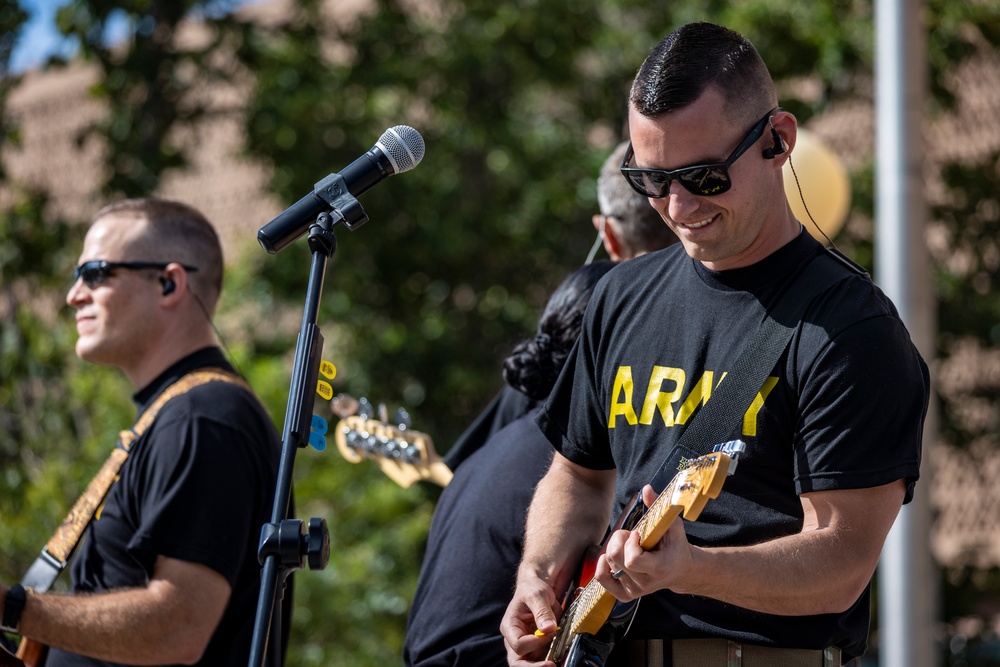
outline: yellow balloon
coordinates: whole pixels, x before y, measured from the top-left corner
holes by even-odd
[[[814,221],[833,240],[844,224],[849,209],[851,193],[847,171],[839,157],[813,133],[800,126],[797,131],[797,137],[791,160],[785,162],[783,169],[783,179],[786,196],[794,214],[815,239],[825,242],[823,236],[811,221],[802,202],[803,197]],[[792,161],[802,190],[800,195],[791,167]]]

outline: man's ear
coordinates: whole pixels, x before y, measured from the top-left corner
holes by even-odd
[[[775,114],[770,120],[770,134],[776,138],[775,142],[780,144],[782,150],[778,151],[773,151],[771,158],[775,159],[776,166],[780,167],[788,158],[795,145],[797,132],[797,122],[794,116],[790,113],[782,111]]]
[[[592,220],[594,225],[598,230],[602,238],[604,247],[611,260],[616,261],[621,261],[623,249],[622,244],[617,235],[617,231],[615,219],[609,216],[598,214],[593,216]]]
[[[183,293],[187,291],[188,285],[187,274],[180,264],[172,263],[165,267],[159,279],[162,286],[162,296],[168,300],[174,302],[178,302]]]

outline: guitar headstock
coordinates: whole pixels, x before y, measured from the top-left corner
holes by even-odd
[[[335,440],[343,457],[354,464],[369,459],[376,461],[384,473],[403,488],[407,488],[417,481],[426,480],[445,487],[451,479],[452,472],[436,452],[430,435],[410,429],[405,411],[397,411],[395,426],[389,423],[383,405],[379,410],[378,419],[372,410],[366,409],[370,404],[362,398],[358,403],[360,413],[342,417],[335,430]]]
[[[713,452],[690,461],[687,467],[677,473],[662,495],[670,505],[681,507],[684,518],[691,521],[696,520],[708,500],[718,497],[728,472],[731,461],[730,456],[722,452]]]
[[[715,446],[716,451],[690,460],[684,468],[678,472],[653,504],[636,528],[640,533],[640,544],[647,550],[655,547],[679,512],[685,520],[696,521],[709,499],[718,498],[728,474],[734,471],[739,457],[745,449],[745,443],[737,440]]]

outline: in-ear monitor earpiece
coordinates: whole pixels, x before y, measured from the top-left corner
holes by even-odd
[[[774,128],[772,118],[768,118],[768,122],[774,143],[773,147],[766,148],[762,152],[763,157],[766,159],[772,159],[777,155],[785,153],[787,149],[784,141],[780,134]]]

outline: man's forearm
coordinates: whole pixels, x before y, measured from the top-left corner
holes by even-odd
[[[56,594],[30,595],[21,617],[20,631],[23,636],[40,643],[70,652],[113,662],[141,665],[192,663],[200,658],[221,618],[231,593],[229,585],[221,575],[201,565],[159,557],[152,578],[147,586],[95,594],[60,595]]]
[[[620,599],[630,599],[661,589],[711,598],[764,613],[795,616],[842,612],[854,604],[867,585],[876,566],[882,544],[902,501],[904,488],[901,482],[874,488],[811,493],[803,496],[804,525],[799,533],[749,546],[700,548],[688,544],[682,523],[676,522],[653,551],[643,552],[635,534],[618,533],[609,542],[609,553],[625,562],[628,575],[617,582],[605,572],[598,573],[606,587]]]
[[[581,468],[557,454],[549,471],[538,484],[527,517],[521,573],[537,577],[549,583],[556,592],[562,593],[569,584],[580,558],[587,547],[599,542],[607,527],[613,496],[614,471],[594,471]]]
[[[22,618],[21,631],[23,635],[39,643],[95,658],[132,664],[160,664],[185,661],[189,657],[179,650],[185,645],[185,638],[175,635],[178,623],[163,611],[146,589],[128,589],[107,593],[88,595],[31,595]]]

